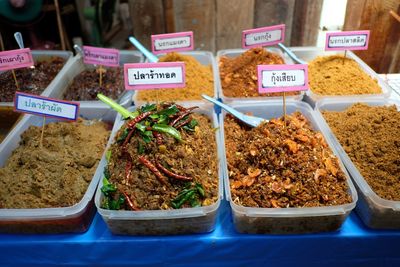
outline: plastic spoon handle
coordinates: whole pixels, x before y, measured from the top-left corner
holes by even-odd
[[[22,49],[24,48],[24,44],[22,34],[19,32],[15,32],[14,35],[14,37],[19,47]]]
[[[263,122],[267,122],[267,120],[260,118],[246,115],[224,104],[213,98],[203,94],[202,97],[207,100],[219,106],[240,120],[253,127],[256,127]]]
[[[132,36],[131,35],[128,39],[137,49],[143,53],[150,62],[154,63],[158,62],[158,58],[149,51],[136,39]]]
[[[78,45],[76,44],[73,46],[76,52],[77,53],[83,56],[83,51],[81,47]]]
[[[284,45],[282,43],[278,43],[278,46],[286,52],[289,56],[291,58],[296,62],[300,64],[307,64],[306,62],[300,59],[289,49]]]

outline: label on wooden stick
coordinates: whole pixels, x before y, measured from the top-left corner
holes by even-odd
[[[0,52],[0,71],[15,69],[29,67],[34,65],[34,63],[31,52],[30,48],[23,48],[25,49],[7,50],[9,51]]]
[[[259,93],[271,93],[278,92],[299,91],[308,90],[308,65],[304,64],[298,64],[294,65],[257,65],[258,77],[258,87]]]
[[[368,29],[364,31],[348,31],[338,32],[326,33],[326,37],[325,50],[368,50],[368,44],[370,32]]]
[[[183,51],[193,50],[194,44],[193,38],[193,34],[192,30],[187,32],[182,32],[167,34],[151,35],[152,47],[152,52],[155,54]]]
[[[264,46],[269,46],[284,42],[285,32],[285,24],[280,24],[282,25],[278,25],[247,30],[242,32],[242,48],[246,49],[249,48]]]
[[[120,58],[120,54],[119,50],[115,49],[107,48],[101,48],[89,46],[83,46],[83,62],[86,64],[91,64],[107,66],[114,67],[118,67],[119,65]]]
[[[29,94],[17,91],[15,95],[14,102],[14,109],[16,112],[27,113],[47,117],[54,117],[59,119],[75,121],[77,120],[79,107],[79,103],[75,102],[61,100],[55,99],[34,95]]]
[[[128,90],[141,90],[145,89],[166,88],[174,88],[185,87],[185,62],[160,62],[158,63],[140,63],[124,64],[124,70],[125,88]]]

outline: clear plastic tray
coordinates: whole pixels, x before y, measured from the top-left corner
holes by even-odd
[[[221,82],[219,74],[219,63],[221,57],[235,58],[239,56],[249,49],[228,49],[226,50],[221,50],[217,52],[217,59],[216,59],[218,66],[218,97],[221,98],[224,103],[248,102],[271,100],[282,99],[282,96],[274,96],[268,97],[264,96],[256,97],[231,97],[225,96],[223,91]],[[293,62],[287,55],[282,53],[282,52],[279,48],[269,47],[264,49],[268,51],[280,55],[284,60],[285,64],[293,64]],[[291,96],[286,96],[286,99],[302,100],[304,93],[302,90],[299,95]]]
[[[92,69],[95,67],[92,65],[88,65],[84,64],[81,55],[77,54],[72,60],[71,63],[66,68],[65,72],[60,79],[55,80],[55,85],[56,89],[48,96],[52,97],[62,99],[64,94],[68,88],[72,83],[74,78],[83,71],[87,69]],[[138,63],[143,62],[143,57],[141,53],[137,51],[131,50],[121,50],[120,53],[120,64],[122,67],[124,63]],[[134,91],[126,91],[119,97],[118,101],[121,105],[126,107],[131,105],[131,101]],[[106,107],[106,104],[98,100],[94,101],[78,101],[81,107],[87,106]]]
[[[356,204],[357,198],[357,193],[352,183],[344,166],[341,162],[335,148],[328,138],[325,137],[328,144],[334,154],[338,157],[341,168],[346,175],[349,188],[349,193],[352,198],[352,202],[344,205],[320,207],[292,208],[260,208],[239,206],[232,201],[226,160],[224,129],[224,120],[226,113],[224,110],[220,115],[220,125],[223,143],[224,161],[224,171],[225,193],[226,197],[230,204],[233,216],[234,225],[237,231],[243,233],[264,233],[282,234],[305,233],[332,231],[339,229]],[[262,117],[268,119],[279,117],[283,115],[282,101],[272,100],[267,102],[239,103],[233,103],[231,106],[242,112],[252,112],[254,116]],[[321,131],[320,120],[314,114],[314,112],[309,105],[303,102],[294,100],[288,100],[286,104],[287,114],[299,111],[309,120],[313,128],[318,131]]]
[[[72,59],[72,52],[67,51],[49,50],[32,50],[32,56],[34,60],[34,62],[39,61],[45,61],[50,59],[53,57],[60,57],[64,59],[65,61],[63,66],[61,70],[49,84],[41,94],[43,96],[48,96],[52,93],[56,86],[56,81],[60,79],[64,74],[66,70],[66,67],[71,63]],[[14,102],[0,102],[0,106],[13,106]]]
[[[314,106],[316,101],[327,98],[334,99],[344,99],[354,97],[356,97],[360,100],[371,98],[388,98],[391,93],[391,89],[385,81],[361,59],[353,53],[347,50],[346,57],[350,58],[354,60],[359,64],[360,68],[372,78],[377,80],[378,83],[382,90],[382,94],[370,94],[356,95],[334,96],[326,96],[313,93],[311,89],[307,91],[304,98],[306,102],[310,103],[310,105]],[[306,62],[310,62],[318,56],[344,55],[344,51],[325,51],[324,48],[318,47],[290,47],[291,51],[298,57]]]
[[[81,201],[74,205],[69,207],[55,208],[21,209],[0,209],[0,233],[56,233],[85,232],[89,227],[96,210],[93,200],[99,177],[103,172],[100,162],[95,173]],[[0,147],[0,166],[4,165],[6,161],[15,149],[19,146],[20,136],[31,125],[41,126],[43,121],[42,117],[31,115],[25,115],[21,121],[6,138]],[[113,123],[116,117],[116,113],[105,108],[91,107],[80,107],[80,116],[86,119],[92,119],[101,118],[105,121]],[[47,118],[45,123],[53,122],[57,120]]]
[[[323,121],[322,126],[324,131],[327,136],[334,144],[337,149],[342,160],[349,172],[356,186],[359,196],[359,200],[356,207],[356,211],[362,220],[368,227],[386,229],[400,229],[400,201],[396,201],[386,200],[378,196],[370,187],[344,150],[324,119],[321,113],[322,110],[333,111],[340,111],[344,110],[355,103],[360,102],[373,106],[377,106],[396,105],[400,113],[400,101],[388,99],[363,99],[359,101],[356,99],[345,99],[341,100],[333,99],[325,99],[317,102],[316,107],[316,115]]]
[[[223,196],[222,166],[221,163],[222,153],[219,130],[217,129],[215,136],[217,145],[217,154],[219,163],[218,174],[218,200],[213,205],[194,208],[186,208],[174,210],[159,210],[137,211],[123,211],[109,210],[101,208],[101,204],[103,197],[101,190],[103,173],[97,173],[96,180],[101,180],[96,192],[95,201],[97,209],[100,214],[113,234],[128,235],[161,235],[199,233],[212,232],[215,227],[216,217],[217,211]],[[206,109],[201,108],[195,111],[206,115],[211,118],[214,128],[219,129],[216,115],[211,108]],[[114,142],[115,136],[120,127],[124,124],[122,117],[118,114],[107,148]],[[105,155],[99,165],[100,170],[104,168],[106,164]],[[128,109],[132,111],[136,108],[132,107]]]
[[[215,59],[212,53],[208,51],[183,51],[178,53],[180,54],[194,57],[200,64],[207,66],[211,66],[213,75],[214,83],[214,95],[211,97],[216,97],[219,84],[219,78],[218,69],[216,64]],[[183,101],[176,101],[176,103],[181,104],[186,104],[192,106],[201,106],[206,105],[210,106],[211,105],[208,101],[204,100],[187,100]],[[146,101],[139,101],[137,98],[138,94],[135,94],[133,98],[134,105],[139,106],[146,104]],[[161,57],[166,54],[160,54],[156,57]],[[147,58],[145,62],[148,62]],[[156,100],[152,101],[156,103]],[[201,88],[198,89],[201,90]],[[169,89],[164,89],[167,90]]]

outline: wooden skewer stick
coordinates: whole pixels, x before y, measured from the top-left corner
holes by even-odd
[[[65,40],[64,39],[63,28],[61,16],[59,6],[58,0],[54,0],[54,3],[56,11],[57,22],[59,34],[61,44],[61,48],[62,50],[66,50]]]
[[[283,95],[283,115],[284,113],[283,117],[284,123],[284,128],[286,128],[286,94],[284,90]]]
[[[347,52],[347,50],[345,50],[342,62],[343,66],[344,65]]]
[[[400,16],[392,10],[390,10],[389,12],[399,23],[400,21]]]
[[[99,65],[99,87],[102,87],[102,76],[103,70],[102,65]]]
[[[43,141],[45,126],[46,121],[46,117],[43,117],[43,121],[41,133],[40,142],[40,148],[44,147],[43,146]]]
[[[10,70],[12,71],[12,73],[14,80],[17,90],[19,90],[19,86],[16,76],[15,70],[14,69]]]

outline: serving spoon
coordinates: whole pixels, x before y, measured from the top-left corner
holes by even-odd
[[[289,49],[284,45],[282,43],[278,43],[278,46],[287,53],[289,57],[297,63],[302,64],[306,64],[308,63],[300,59]]]
[[[152,53],[143,46],[135,37],[131,36],[128,39],[139,51],[143,53],[150,62],[155,63],[159,61],[159,59]]]
[[[268,120],[261,118],[244,114],[225,104],[224,104],[217,100],[207,95],[203,94],[202,93],[202,97],[207,100],[222,108],[234,116],[248,125],[252,127],[256,127],[262,123],[268,122]]]

